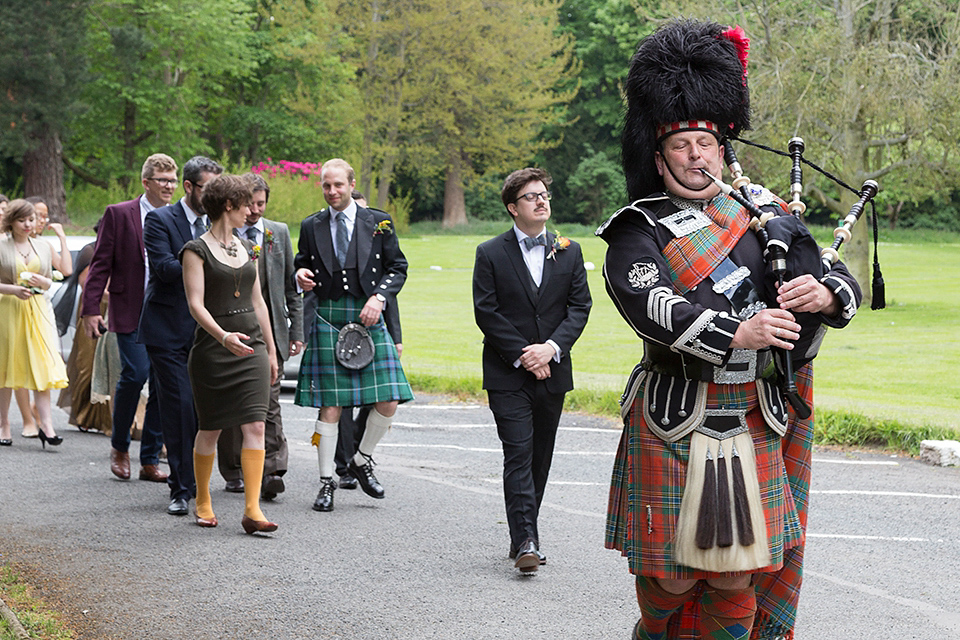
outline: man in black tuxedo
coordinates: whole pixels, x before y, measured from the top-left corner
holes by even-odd
[[[189,311],[184,288],[179,252],[186,242],[203,234],[208,224],[200,203],[200,196],[205,182],[224,171],[219,164],[205,157],[195,156],[183,166],[183,184],[185,195],[176,203],[149,212],[145,218],[143,231],[144,243],[149,263],[149,277],[138,329],[138,341],[145,344],[156,384],[149,392],[158,394],[161,426],[170,470],[167,480],[171,501],[166,511],[172,515],[187,515],[189,501],[196,493],[193,463],[193,447],[197,428],[193,397],[187,367],[187,359],[194,340],[195,322]]]
[[[549,186],[553,180],[543,169],[527,168],[509,174],[500,193],[502,200],[515,225],[510,230],[478,246],[473,278],[473,292],[476,322],[484,335],[483,379],[504,451],[503,488],[511,539],[510,557],[522,573],[534,572],[546,559],[539,551],[538,514],[548,476],[559,421],[566,392],[573,388],[570,349],[583,331],[592,305],[580,245],[545,231],[545,226],[551,215]]]

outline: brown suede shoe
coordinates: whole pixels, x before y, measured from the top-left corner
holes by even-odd
[[[153,482],[166,482],[168,475],[160,470],[157,465],[142,465],[138,479]]]
[[[130,480],[130,461],[128,452],[120,452],[115,449],[111,448],[111,461],[110,468],[112,473],[117,477],[124,480]]]

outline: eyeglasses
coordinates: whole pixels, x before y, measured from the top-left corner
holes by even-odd
[[[178,183],[176,179],[160,179],[151,177],[147,179],[153,181],[162,186],[174,186]]]
[[[537,193],[533,192],[524,194],[518,197],[515,202],[521,199],[525,200],[529,202],[535,202],[541,197],[548,202],[551,198],[551,193],[547,191]]]

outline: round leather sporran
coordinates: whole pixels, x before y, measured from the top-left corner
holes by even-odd
[[[339,363],[347,369],[356,370],[362,369],[371,363],[374,357],[375,347],[373,340],[368,331],[361,323],[347,323],[339,332],[335,350],[335,355]]]

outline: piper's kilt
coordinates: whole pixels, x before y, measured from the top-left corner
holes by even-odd
[[[709,574],[676,565],[671,561],[658,569],[648,548],[664,547],[671,537],[663,531],[654,531],[648,535],[646,505],[639,493],[638,479],[657,475],[649,467],[659,467],[667,485],[664,501],[670,503],[671,524],[675,525],[682,493],[689,438],[669,446],[652,435],[642,423],[642,406],[638,397],[628,415],[614,464],[608,509],[605,547],[619,550],[628,557],[631,573],[668,577],[699,578]],[[801,421],[791,411],[786,434],[782,438],[780,458],[787,480],[783,498],[795,506],[800,530],[790,525],[782,534],[782,568],[758,569],[753,578],[757,599],[757,612],[750,640],[792,639],[802,579],[803,556],[807,518],[813,438],[814,416]],[[666,636],[671,640],[692,640],[700,637],[700,601],[695,598],[687,603],[670,621]],[[813,408],[813,378],[812,363],[808,363],[794,374],[800,396]],[[760,459],[771,455],[769,448],[756,447],[758,473],[768,464]],[[655,448],[646,456],[642,455],[646,443]],[[768,518],[768,533],[772,546],[774,541]],[[765,442],[773,433],[765,428],[767,435],[759,439]],[[755,446],[758,441],[756,430],[752,430]],[[761,489],[766,508],[767,493]],[[669,455],[667,447],[678,455]],[[784,524],[795,522],[790,517]],[[748,423],[754,424],[748,413]]]
[[[346,324],[359,321],[359,314],[366,301],[350,296],[345,296],[337,300],[322,300],[317,303],[316,316],[301,363],[295,397],[295,405],[318,407],[350,407],[390,401],[406,402],[413,399],[413,393],[401,366],[394,341],[386,329],[382,316],[377,324],[367,328],[375,346],[375,354],[372,362],[361,370],[351,370],[344,367],[336,360],[335,349],[339,331]]]
[[[628,558],[631,572],[644,576],[673,579],[699,579],[719,575],[711,572],[691,568],[675,563],[673,546],[684,488],[690,436],[673,443],[666,443],[650,432],[643,420],[642,391],[637,396],[627,416],[614,467],[608,511],[606,547],[618,549]],[[782,566],[784,550],[798,544],[804,538],[799,517],[789,486],[781,451],[781,438],[765,424],[758,402],[755,383],[740,385],[722,385],[710,383],[708,387],[707,408],[747,409],[746,420],[753,438],[762,506],[765,516],[772,565],[756,571],[775,571]]]

